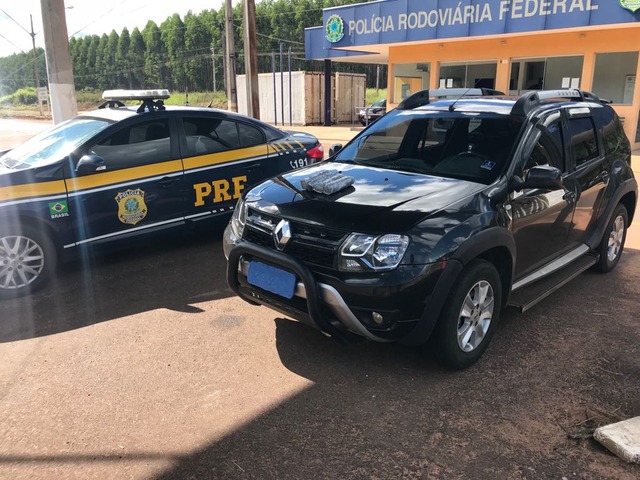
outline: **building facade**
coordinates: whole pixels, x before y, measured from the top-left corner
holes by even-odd
[[[626,133],[635,148],[640,148],[640,82],[636,81],[640,71],[640,0],[384,0],[327,9],[323,11],[323,26],[306,29],[306,56],[310,59],[327,59],[336,62],[348,62],[389,64],[388,103],[392,108],[417,90],[447,87],[486,87],[517,95],[530,90],[545,89],[581,88],[609,100],[623,120]]]

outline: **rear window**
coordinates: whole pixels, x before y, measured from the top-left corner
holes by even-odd
[[[471,181],[488,184],[495,180],[507,165],[521,126],[521,122],[504,116],[437,112],[401,112],[385,117],[367,130],[338,154],[337,160],[402,171]]]

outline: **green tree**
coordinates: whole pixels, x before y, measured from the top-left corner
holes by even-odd
[[[166,73],[166,69],[164,65],[164,61],[165,49],[161,39],[161,33],[159,28],[155,22],[149,21],[143,30],[142,35],[145,45],[145,63],[144,70],[146,78],[146,86],[150,88],[154,87],[158,88],[163,87],[162,83],[165,79]]]
[[[137,27],[132,30],[130,38],[130,43],[128,55],[128,62],[130,66],[131,76],[132,88],[142,88],[145,83],[145,44],[141,33]]]
[[[174,14],[166,20],[160,25],[161,37],[167,53],[168,62],[171,72],[171,79],[170,88],[183,91],[185,84],[185,69],[183,61],[185,54],[185,27],[183,22],[178,14]]]
[[[130,37],[128,29],[124,27],[120,35],[117,44],[115,55],[115,67],[117,74],[118,84],[122,85],[126,85],[129,89],[133,89],[131,71],[129,61]]]
[[[185,50],[184,63],[185,73],[187,80],[187,84],[190,90],[206,90],[212,88],[208,80],[211,78],[210,69],[202,68],[211,64],[210,60],[211,30],[207,28],[200,17],[190,12],[185,16],[184,23],[185,28],[184,41]]]
[[[86,58],[85,69],[86,80],[85,83],[87,87],[94,88],[98,88],[98,79],[96,73],[98,53],[100,42],[100,37],[96,35],[92,35],[90,39]]]

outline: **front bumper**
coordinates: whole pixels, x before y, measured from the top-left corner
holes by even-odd
[[[398,341],[407,344],[423,344],[432,332],[449,289],[461,268],[459,262],[451,261],[439,266],[426,266],[420,269],[421,274],[410,279],[410,287],[398,286],[355,287],[344,283],[335,286],[323,281],[306,266],[293,257],[278,251],[242,241],[233,235],[230,227],[226,229],[224,239],[224,251],[228,259],[227,280],[230,287],[234,292],[249,303],[266,306],[287,316],[307,324],[339,340],[347,343],[361,337],[378,342]],[[249,284],[247,280],[249,265],[253,258],[296,274],[297,279],[293,298],[289,300]],[[362,320],[367,310],[363,305],[371,305],[370,314],[373,310],[384,312],[386,317],[397,318],[392,327],[400,327],[393,331],[384,331]],[[404,318],[394,306],[414,303],[415,318]]]

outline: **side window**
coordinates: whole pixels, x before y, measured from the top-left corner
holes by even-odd
[[[171,148],[169,124],[167,119],[157,119],[139,123],[122,129],[114,133],[104,140],[94,146],[90,151],[104,159],[107,171],[129,168],[171,160]]]
[[[533,146],[523,168],[523,173],[526,173],[531,167],[542,165],[549,165],[557,168],[564,172],[565,168],[563,141],[561,125],[558,119],[536,129],[534,136]]]
[[[629,144],[619,119],[613,109],[604,107],[592,110],[597,125],[602,128],[603,147],[606,155],[610,155],[616,153],[629,154]]]
[[[264,134],[258,129],[252,126],[242,123],[238,123],[241,142],[243,147],[248,147],[262,144],[267,143]]]
[[[569,128],[570,142],[575,160],[576,168],[598,157],[598,149],[596,135],[591,117],[581,117],[579,118],[569,118]]]
[[[189,155],[194,156],[221,152],[229,150],[236,149],[241,147],[240,136],[238,130],[238,124],[234,121],[212,117],[184,117],[183,122]]]

